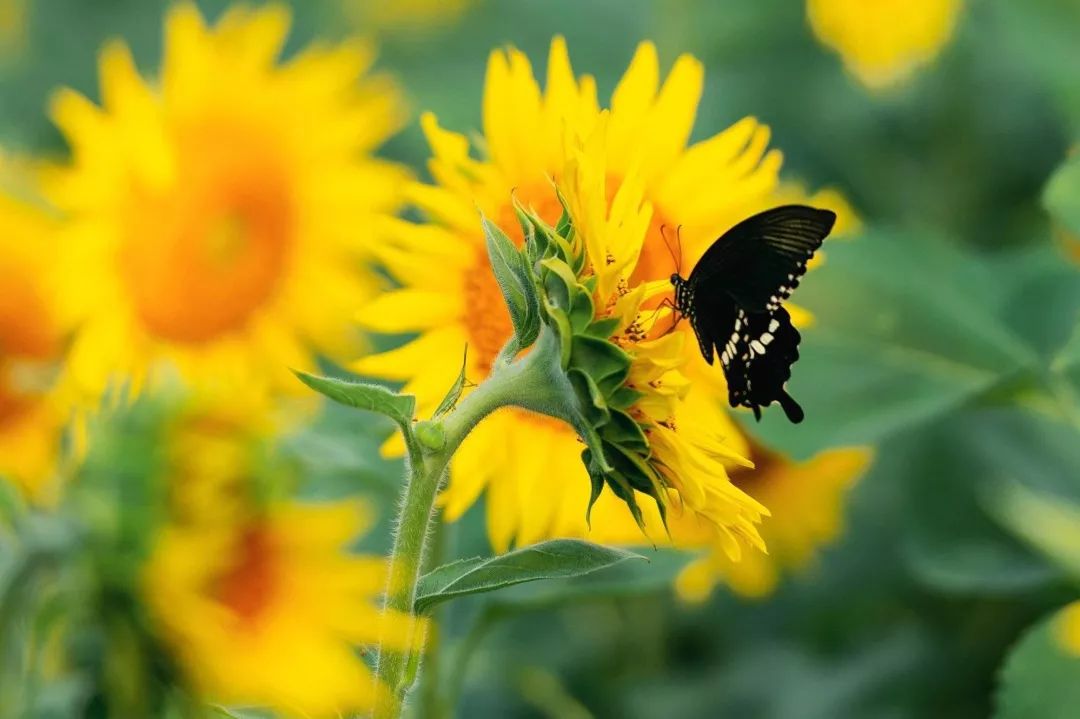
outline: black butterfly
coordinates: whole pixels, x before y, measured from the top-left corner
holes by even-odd
[[[715,351],[719,356],[727,379],[730,405],[750,407],[759,420],[762,408],[778,400],[790,422],[801,423],[805,412],[783,387],[791,375],[791,366],[798,358],[799,335],[782,304],[797,287],[809,261],[833,227],[836,217],[833,212],[800,205],[786,205],[762,212],[743,221],[724,234],[707,250],[686,280],[676,272],[669,278],[675,289],[675,309],[690,320],[704,358],[712,365]]]

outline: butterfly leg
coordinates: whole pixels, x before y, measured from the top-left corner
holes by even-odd
[[[669,334],[675,327],[682,318],[675,305],[670,298],[665,297],[649,316],[647,326],[651,327],[658,313],[663,309],[668,308],[672,310],[675,317],[674,323],[661,336]]]

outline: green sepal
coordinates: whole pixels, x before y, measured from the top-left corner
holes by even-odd
[[[562,311],[568,313],[572,307],[574,296],[579,293],[577,279],[566,263],[560,259],[552,257],[539,261],[544,289],[549,301]]]
[[[638,400],[644,396],[642,392],[625,385],[620,387],[608,397],[608,405],[614,409],[625,410],[634,405]]]
[[[535,285],[531,278],[531,273],[523,256],[506,234],[494,223],[483,217],[482,222],[489,259],[494,274],[501,290],[510,315],[519,348],[523,349],[532,345],[539,333],[540,327],[540,306]]]
[[[563,370],[568,369],[572,355],[573,335],[569,320],[566,314],[550,303],[545,303],[546,315],[549,321],[556,331],[560,345],[560,363]]]
[[[610,421],[611,417],[606,400],[591,376],[577,368],[572,368],[567,372],[567,376],[575,390],[585,419],[593,427],[603,427]]]
[[[650,452],[649,443],[641,427],[631,416],[620,410],[608,410],[610,421],[600,428],[601,437],[607,442],[624,447],[633,452],[642,454],[647,458]]]
[[[570,303],[569,316],[572,329],[576,333],[584,333],[588,328],[592,322],[594,314],[594,304],[589,292],[578,291],[572,294]]]
[[[614,334],[618,328],[620,321],[618,317],[609,317],[591,322],[585,329],[583,333],[601,339],[610,339]]]
[[[644,532],[645,530],[645,525],[642,513],[634,495],[634,491],[623,475],[617,472],[609,472],[606,477],[608,486],[610,486],[614,494],[626,504],[639,528]]]
[[[577,335],[573,337],[570,367],[577,367],[591,376],[605,396],[609,396],[624,383],[629,374],[631,363],[631,357],[620,348],[608,341],[586,335]]]
[[[606,474],[595,462],[595,455],[591,449],[587,448],[582,451],[582,460],[587,470],[591,485],[590,492],[590,496],[586,510],[586,518],[587,524],[591,529],[591,511],[595,503],[602,493],[606,480]]]

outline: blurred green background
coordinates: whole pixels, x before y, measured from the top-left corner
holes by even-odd
[[[808,572],[787,580],[771,600],[747,603],[719,590],[705,605],[680,605],[668,587],[677,562],[659,552],[649,568],[548,589],[531,588],[455,603],[446,612],[438,680],[461,685],[458,715],[504,717],[749,717],[805,719],[843,717],[985,717],[993,713],[1000,667],[1026,629],[1079,593],[1059,564],[1021,540],[995,509],[997,487],[1015,482],[1080,505],[1080,274],[1053,240],[1062,230],[1043,207],[1043,189],[1080,135],[1080,5],[1074,0],[973,0],[966,4],[956,35],[936,61],[901,88],[873,95],[845,73],[838,58],[811,35],[802,3],[785,0],[492,0],[476,2],[459,18],[424,27],[363,28],[350,24],[345,1],[296,2],[292,47],[365,30],[380,42],[380,67],[398,76],[414,112],[433,110],[450,129],[478,130],[485,63],[490,50],[509,43],[526,51],[540,72],[553,34],[566,36],[576,72],[594,74],[605,100],[641,39],[656,40],[665,63],[688,51],[706,64],[706,86],[694,138],[706,137],[748,114],[773,127],[773,145],[785,151],[785,176],[842,190],[867,223],[862,238],[831,249],[826,267],[808,277],[799,298],[819,319],[807,336],[792,385],[812,420],[793,428],[770,414],[762,426],[770,442],[799,457],[840,443],[865,442],[878,446],[876,465],[850,496],[847,531]],[[163,2],[144,0],[30,0],[27,36],[0,69],[0,144],[12,151],[61,152],[61,139],[44,114],[48,96],[57,86],[69,85],[97,98],[95,53],[106,38],[123,36],[146,72],[159,55]],[[394,504],[401,467],[376,456],[390,425],[330,406],[317,425],[286,443],[310,497],[344,496],[363,480],[385,511]],[[487,553],[480,507],[441,537],[447,555]],[[384,152],[423,173],[427,149],[414,122]],[[1049,664],[1036,677],[1080,684],[1080,673],[1055,675]],[[1075,716],[1075,705],[1053,710],[1007,716]],[[385,549],[388,535],[385,524],[371,534],[372,548]],[[227,3],[201,2],[214,17]]]

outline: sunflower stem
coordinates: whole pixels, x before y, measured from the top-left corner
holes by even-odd
[[[453,455],[469,433],[483,418],[502,407],[514,406],[574,423],[579,415],[574,390],[561,368],[559,339],[549,330],[544,329],[529,353],[517,361],[493,368],[492,374],[460,401],[454,409],[439,419],[424,423],[426,431],[441,434],[441,442],[417,442],[407,436],[411,451],[403,497],[397,517],[393,548],[389,562],[389,576],[385,607],[390,611],[412,614],[431,529],[436,516],[435,500],[446,475]],[[396,719],[401,716],[404,700],[421,667],[409,672],[410,665],[423,651],[423,631],[418,631],[411,652],[398,652],[379,647],[376,668],[377,678],[390,689],[389,696],[377,706],[374,715],[378,719]]]

